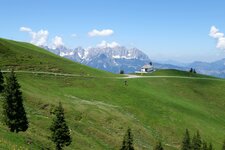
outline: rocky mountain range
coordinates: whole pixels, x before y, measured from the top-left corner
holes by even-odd
[[[140,69],[143,65],[147,64],[151,61],[147,55],[145,54],[140,50],[136,48],[133,48],[129,49],[125,47],[121,46],[113,47],[97,47],[85,49],[81,47],[80,47],[73,49],[69,49],[63,46],[60,47],[56,49],[52,49],[48,47],[43,47],[46,49],[56,54],[74,61],[99,69],[104,70],[115,73],[119,73],[121,69],[125,71],[125,73],[131,73]]]
[[[187,63],[187,64],[175,62],[177,63],[175,65],[172,61],[171,64],[168,60],[168,62],[164,64],[160,63],[155,63],[156,68],[165,69],[174,69],[183,70],[187,71],[191,69],[189,68],[194,68],[198,73],[208,75],[217,77],[221,78],[225,78],[225,58],[223,59],[211,62],[206,62],[196,61],[192,63]]]
[[[187,65],[190,69],[191,67],[196,69],[199,73],[213,76],[223,78],[225,78],[225,58],[223,59],[212,62],[203,62],[197,61]]]
[[[53,49],[46,47],[42,47],[56,54],[74,61],[99,69],[115,73],[119,73],[121,69],[128,73],[132,73],[140,69],[143,65],[147,64],[152,61],[147,55],[140,50],[136,48],[132,48],[128,49],[128,48],[122,46],[112,47],[95,47],[86,49],[79,47],[74,49],[70,49],[63,46]],[[199,73],[213,76],[218,77],[225,78],[225,58],[211,63],[207,62],[202,62],[198,61],[188,64],[181,63],[172,61],[168,61],[165,63],[154,61],[153,64],[156,69],[173,69],[184,70],[188,71],[190,68],[194,68]]]

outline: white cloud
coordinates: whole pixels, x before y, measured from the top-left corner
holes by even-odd
[[[30,34],[31,38],[32,38],[30,42],[35,45],[40,46],[46,45],[47,43],[49,32],[46,30],[44,30],[42,29],[37,32],[31,31],[33,30],[27,27],[21,27],[20,30],[22,32],[26,32]]]
[[[26,27],[21,27],[20,30],[22,32],[31,32],[32,30],[30,28]]]
[[[210,31],[209,35],[214,38],[220,38],[224,36],[224,33],[219,32],[219,30],[214,26],[212,26],[210,30]]]
[[[110,48],[114,48],[120,46],[117,42],[106,43],[108,42],[104,41],[100,42],[102,43],[97,44],[97,47],[102,48],[108,48],[106,47]]]
[[[91,37],[100,36],[109,36],[113,34],[115,32],[113,30],[109,29],[97,30],[95,29],[91,31],[87,34]]]
[[[53,40],[52,41],[52,48],[54,49],[58,48],[62,46],[64,46],[63,39],[59,36],[55,36]]]
[[[46,30],[41,30],[37,32],[31,32],[32,38],[31,43],[32,43],[38,46],[46,45],[47,43],[49,32]]]
[[[216,47],[220,49],[225,49],[225,37],[222,37],[218,39],[218,42]]]
[[[220,30],[218,29],[214,26],[212,26],[210,30],[209,36],[210,36],[216,39],[217,41],[217,45],[216,46],[217,48],[225,50],[225,40],[224,33],[218,31]]]

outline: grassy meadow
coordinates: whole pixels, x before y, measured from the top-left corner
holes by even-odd
[[[0,68],[7,70],[13,68],[16,70],[40,71],[78,74],[84,75],[75,77],[40,74],[17,73],[17,77],[20,84],[24,99],[24,103],[30,125],[27,132],[14,133],[10,133],[6,127],[0,121],[0,149],[53,149],[54,145],[50,139],[50,132],[49,128],[53,117],[52,112],[60,100],[65,110],[66,120],[70,128],[73,141],[71,145],[64,149],[79,149],[83,150],[94,149],[119,149],[122,143],[123,135],[129,126],[134,134],[134,145],[136,149],[152,149],[157,141],[161,140],[166,150],[175,150],[180,149],[182,138],[186,128],[190,130],[192,136],[198,129],[202,138],[212,143],[215,149],[221,149],[223,140],[225,139],[225,80],[220,80],[165,78],[137,78],[129,79],[113,78],[120,75],[112,74],[87,67],[59,57],[44,50],[36,47],[30,44],[0,39]],[[189,77],[191,73],[173,70],[160,70],[150,75],[171,76],[185,76]],[[204,78],[208,76],[196,75]],[[128,85],[123,84],[126,79]]]

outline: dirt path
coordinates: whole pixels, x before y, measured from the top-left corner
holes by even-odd
[[[34,71],[15,71],[16,73],[20,73],[37,74],[43,74],[59,76],[77,77],[83,77],[100,78],[108,78],[123,79],[127,79],[144,78],[167,78],[184,79],[189,79],[206,80],[210,80],[225,81],[224,79],[214,78],[209,78],[193,77],[177,76],[142,76],[127,74],[125,74],[125,77],[105,77],[95,76],[91,76],[75,74],[56,73],[50,72]],[[2,71],[4,73],[9,72],[11,71]]]

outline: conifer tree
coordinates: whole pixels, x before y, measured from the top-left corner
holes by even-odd
[[[212,142],[211,144],[210,142],[208,149],[209,150],[213,150]]]
[[[195,69],[194,68],[193,72],[195,75],[197,73]]]
[[[222,150],[225,150],[225,140],[224,140],[222,148]]]
[[[131,132],[131,130],[129,127],[128,129],[124,137],[124,138],[121,149],[119,150],[134,150],[133,143],[133,136]]]
[[[2,93],[4,88],[4,80],[3,75],[0,69],[0,93]]]
[[[161,142],[158,142],[154,150],[164,150],[164,149]]]
[[[193,136],[192,145],[193,150],[201,150],[202,143],[201,138],[198,130],[196,134],[196,135]]]
[[[202,146],[202,150],[208,150],[207,142],[205,141],[203,141]]]
[[[191,150],[191,144],[190,135],[188,130],[187,128],[182,142],[182,146],[181,150]]]
[[[124,70],[120,70],[120,74],[124,74]]]
[[[54,117],[53,122],[50,128],[51,132],[52,130],[51,140],[55,143],[56,147],[56,150],[63,150],[61,149],[65,146],[69,146],[71,144],[72,140],[70,133],[69,128],[66,123],[64,115],[64,110],[62,106],[61,102],[60,102],[58,107],[55,110],[54,115],[55,113],[55,119]]]
[[[4,88],[4,92],[3,111],[4,121],[6,125],[7,125],[11,132],[15,132],[14,131],[17,133],[20,131],[26,131],[28,128],[28,122],[23,104],[22,92],[20,90],[20,86],[16,78],[16,76],[13,70],[12,70],[10,74],[6,79],[6,84]]]

